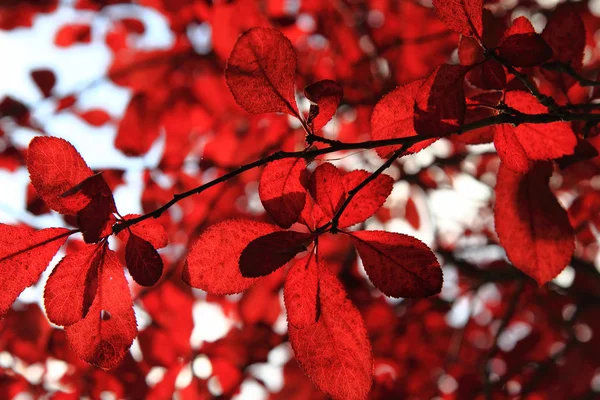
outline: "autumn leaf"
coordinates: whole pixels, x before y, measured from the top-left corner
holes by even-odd
[[[157,251],[151,243],[132,233],[130,233],[126,246],[126,251],[125,255],[126,261],[126,265],[133,279],[139,284],[143,286],[152,286],[157,283],[161,276],[163,269],[163,262]]]
[[[189,285],[214,294],[230,294],[242,292],[250,287],[256,282],[256,278],[244,277],[240,271],[239,260],[243,250],[255,239],[279,230],[275,225],[247,220],[226,220],[211,226],[202,233],[189,252],[183,272],[183,280]]]
[[[225,72],[227,83],[237,103],[249,112],[255,114],[274,112],[283,112],[299,117],[295,99],[294,85],[296,70],[297,58],[292,43],[279,31],[269,28],[252,28],[245,32],[237,41],[228,60]]]
[[[344,289],[336,277],[327,272],[322,272],[319,276],[319,305],[320,315],[317,323],[300,329],[291,324],[288,327],[289,338],[296,358],[301,367],[315,385],[333,399],[365,399],[372,385],[372,375],[373,361],[371,353],[371,348],[362,317],[358,311],[346,296]]]
[[[74,352],[82,359],[103,369],[110,369],[114,367],[122,360],[137,334],[137,327],[130,293],[123,269],[114,252],[103,245],[101,251],[101,259],[98,265],[98,287],[93,301],[85,317],[77,323],[66,327],[67,338]]]
[[[321,80],[305,87],[304,92],[305,97],[311,102],[307,123],[312,126],[313,131],[317,132],[327,124],[335,114],[339,104],[343,95],[343,91],[337,82],[330,80]]]
[[[374,108],[371,118],[371,135],[374,140],[380,140],[398,138],[413,137],[418,135],[414,128],[414,112],[416,96],[425,80],[420,79],[400,86],[380,99]],[[403,146],[386,146],[377,148],[377,153],[383,158],[389,158],[393,152],[401,148]],[[415,153],[427,147],[437,139],[429,139],[413,145],[407,149],[407,153]]]
[[[440,293],[442,285],[442,271],[439,263],[429,247],[414,237],[402,234],[380,231],[358,231],[350,234],[369,277],[375,286],[385,294],[392,297],[425,297]]]
[[[289,158],[280,160],[267,164],[261,176],[259,186],[259,194],[261,201],[267,212],[280,227],[284,228],[288,228],[297,221],[304,207],[306,199],[306,190],[302,180],[306,180],[306,162],[302,159],[295,159]]]
[[[239,266],[242,276],[252,278],[267,275],[271,273],[292,259],[299,253],[305,250],[312,239],[313,235],[309,233],[305,233],[290,231],[278,231],[262,236],[251,241],[242,252],[239,259]]]
[[[288,324],[300,329],[307,327],[317,322],[318,318],[318,277],[319,268],[317,264],[317,254],[311,253],[303,258],[296,260],[289,270],[285,281],[284,290],[284,300],[287,313]]]
[[[44,290],[44,305],[49,320],[58,325],[69,326],[81,320],[87,313],[96,294],[98,282],[98,272],[104,256],[102,245],[86,245],[83,249],[66,255],[56,266],[49,277]]]
[[[569,264],[575,248],[574,235],[567,213],[561,206],[547,185],[552,173],[552,165],[547,162],[537,162],[527,174],[514,173],[501,164],[498,174],[496,188],[496,200],[494,211],[496,231],[510,261],[518,268],[542,285],[551,280]]]
[[[483,23],[482,19],[483,9],[483,0],[433,0],[434,7],[439,18],[451,29],[466,36],[473,36],[481,39],[483,33]]]
[[[71,231],[61,228],[50,228],[37,231],[27,227],[0,224],[0,285],[3,289],[0,298],[0,318],[4,316],[21,292],[26,288],[36,283],[58,250],[65,242]]]

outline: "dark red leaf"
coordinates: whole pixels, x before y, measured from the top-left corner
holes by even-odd
[[[137,329],[133,306],[126,278],[122,267],[119,263],[115,253],[104,245],[100,251],[103,252],[102,261],[98,267],[98,285],[96,295],[85,317],[80,321],[66,328],[67,337],[71,347],[78,356],[87,362],[103,369],[110,369],[116,366],[125,355],[137,334]]]
[[[35,83],[42,93],[44,97],[49,97],[56,83],[56,77],[53,71],[46,69],[39,69],[31,71],[31,76]]]
[[[252,240],[242,252],[239,259],[239,266],[242,276],[252,278],[268,275],[291,260],[299,253],[306,249],[312,238],[313,234],[290,231],[280,231],[278,232],[273,232]]]
[[[328,80],[322,80],[305,87],[304,92],[305,96],[311,103],[307,124],[312,124],[313,131],[316,132],[326,125],[336,113],[339,104],[343,95],[343,91],[336,81]]]
[[[331,218],[344,201],[346,193],[341,173],[333,164],[327,163],[323,163],[314,170],[309,181],[309,191],[319,208],[326,216]]]
[[[552,60],[561,62],[569,65],[578,71],[582,66],[584,52],[586,41],[586,31],[581,17],[578,12],[569,7],[561,7],[554,11],[548,21],[541,36],[553,51]]]
[[[583,64],[583,59],[586,42],[586,32],[584,24],[579,13],[569,6],[564,6],[558,8],[553,12],[546,25],[541,35],[554,52],[551,61],[559,62],[568,65],[576,71],[580,71]],[[572,78],[561,74],[557,72],[544,69],[542,71],[545,77],[559,87],[566,89],[572,86],[576,81]]]
[[[345,228],[364,221],[376,213],[383,204],[391,192],[393,187],[394,181],[390,176],[384,174],[380,174],[359,191],[353,198],[342,214],[339,220],[339,228]],[[348,173],[343,176],[343,183],[347,193],[349,192],[360,184],[372,174],[363,170],[356,170]]]
[[[466,76],[467,80],[475,87],[485,90],[501,90],[505,88],[507,83],[504,68],[501,64],[494,60],[490,59],[474,67]]]
[[[27,158],[27,167],[29,171],[31,181],[38,194],[49,207],[63,214],[75,214],[89,204],[91,198],[80,192],[68,196],[61,195],[94,174],[77,151],[70,143],[62,139],[51,137],[36,137],[30,142]]]
[[[66,255],[53,270],[44,288],[44,305],[49,320],[58,325],[69,326],[81,320],[87,313],[96,294],[98,281],[98,273],[100,266],[103,262],[104,253],[102,245],[88,245],[81,250]]]
[[[370,344],[362,317],[358,311],[347,297],[344,289],[336,277],[325,271],[319,275],[319,306],[320,314],[317,323],[300,329],[288,324],[288,334],[296,359],[305,373],[319,389],[334,399],[353,400],[366,399],[371,387],[373,363]]]
[[[483,23],[482,19],[483,13],[483,0],[433,0],[434,7],[439,18],[451,29],[465,36],[472,36],[481,38],[483,34]]]
[[[306,162],[302,159],[291,159],[286,159],[278,160],[268,164],[264,169],[261,176],[259,186],[259,194],[261,201],[267,212],[280,227],[284,228],[288,228],[297,221],[306,201],[306,190],[302,181],[306,172]]]
[[[114,215],[116,208],[110,187],[105,182],[102,174],[98,173],[80,183],[62,195],[68,197],[81,193],[92,200],[81,210],[77,212],[77,218],[78,224],[87,243],[95,243],[112,232],[112,226],[116,221]]]
[[[418,136],[414,128],[414,116],[415,100],[418,92],[425,81],[423,78],[400,86],[384,96],[375,106],[371,118],[371,133],[373,140],[380,140]],[[393,146],[377,147],[377,153],[383,158],[388,158],[395,151],[403,147],[399,145]],[[408,153],[414,153],[419,151],[433,143],[436,139],[430,139],[413,145],[408,149]]]
[[[294,86],[297,62],[296,54],[292,44],[281,32],[270,28],[252,28],[245,32],[237,41],[228,60],[225,72],[227,83],[237,103],[249,112],[255,114],[274,112],[281,112],[299,116],[295,100]]]
[[[464,78],[470,67],[457,65],[443,64],[431,73],[417,92],[416,99],[414,125],[416,133],[427,137],[442,136],[454,132],[463,123],[466,107],[464,89]]]
[[[565,169],[572,165],[586,160],[590,160],[598,156],[599,154],[598,150],[587,140],[583,140],[578,138],[576,147],[574,148],[574,155],[564,156],[556,161],[561,169]]]
[[[473,38],[465,36],[461,36],[458,47],[458,54],[461,65],[472,65],[485,61],[484,50],[477,40]]]
[[[35,231],[29,228],[0,224],[0,287],[2,288],[0,298],[0,319],[4,316],[21,292],[27,287],[37,282],[40,276],[61,246],[65,243],[69,233],[68,229],[52,228]]]
[[[576,137],[568,122],[554,122],[545,124],[534,124],[526,123],[518,125],[515,129],[515,134],[526,153],[528,158],[534,160],[547,160],[563,156],[572,154],[577,143]],[[505,101],[507,105],[523,113],[530,114],[548,114],[548,108],[539,103],[537,99],[530,93],[521,91],[513,91],[505,93]]]
[[[552,164],[548,162],[538,162],[527,174],[518,174],[511,171],[501,163],[497,178],[496,189],[496,202],[494,210],[495,226],[500,242],[514,266],[533,278],[541,285],[551,280],[569,264],[575,248],[574,234],[566,211],[560,205],[547,185],[552,174]]]
[[[308,256],[298,260],[294,263],[288,272],[283,291],[288,323],[293,326],[300,329],[312,325],[317,322],[318,316],[317,304],[318,300],[318,267],[315,253],[308,254]]]
[[[370,279],[376,287],[389,297],[425,297],[440,293],[442,286],[442,271],[439,263],[429,247],[417,239],[407,235],[382,231],[358,231],[350,234]]]
[[[518,67],[529,67],[538,65],[550,59],[553,54],[552,49],[538,33],[525,33],[523,34],[517,34],[509,36],[501,42],[497,50],[499,56],[513,66]]]
[[[152,244],[132,233],[129,236],[126,247],[126,265],[133,279],[139,284],[143,286],[153,286],[161,277],[163,269],[163,263],[162,259]]]
[[[256,279],[242,276],[239,266],[240,255],[252,240],[279,230],[275,225],[247,220],[228,220],[220,222],[206,229],[192,247],[187,258],[183,271],[183,280],[192,287],[199,288],[213,294],[231,294],[243,292],[255,283]]]

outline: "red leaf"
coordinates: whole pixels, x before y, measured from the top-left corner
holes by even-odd
[[[334,399],[365,399],[371,388],[373,363],[370,344],[362,317],[358,311],[347,297],[344,289],[336,277],[327,272],[322,272],[319,277],[319,305],[320,315],[317,323],[301,329],[296,328],[292,324],[288,325],[289,338],[297,360],[303,370],[318,388]]]
[[[345,228],[364,221],[373,215],[383,204],[391,192],[393,187],[394,181],[389,175],[381,174],[371,181],[356,194],[342,214],[339,221],[339,228]],[[343,175],[343,185],[348,193],[372,174],[362,170],[356,170]]]
[[[464,77],[470,67],[457,65],[443,64],[431,73],[418,91],[416,98],[414,126],[417,134],[428,136],[442,136],[454,132],[463,123],[466,107],[464,89]]]
[[[78,115],[89,124],[95,127],[100,127],[108,123],[111,119],[110,115],[106,111],[99,109],[94,109],[83,112]]]
[[[552,165],[547,162],[539,162],[528,173],[523,175],[512,172],[501,163],[497,178],[496,191],[496,202],[494,210],[496,231],[509,259],[514,266],[533,278],[541,285],[551,280],[569,264],[575,248],[574,233],[569,221],[567,213],[560,205],[548,186],[549,179],[552,174]]]
[[[556,9],[549,19],[541,35],[543,38],[553,50],[553,55],[551,61],[561,62],[570,66],[576,71],[582,70],[584,52],[586,43],[586,30],[580,14],[567,5]],[[577,80],[560,73],[543,69],[542,71],[545,77],[559,87],[566,89],[572,86]]]
[[[137,94],[131,99],[123,117],[120,123],[115,141],[115,147],[127,155],[134,156],[138,156],[147,153],[160,134],[160,125],[159,121],[161,113],[160,108],[148,94]]]
[[[159,249],[168,245],[168,236],[163,226],[154,219],[150,218],[131,226],[127,229],[122,230],[117,236],[120,239],[125,243],[127,243],[130,234],[130,230],[139,237],[149,242],[155,249]],[[128,214],[123,217],[126,220],[130,220],[140,216],[139,214]]]
[[[371,118],[371,133],[373,140],[380,140],[418,136],[414,128],[414,114],[415,100],[418,93],[425,80],[420,79],[400,86],[384,96],[375,106]],[[399,145],[397,146],[387,146],[377,148],[377,152],[381,158],[389,158],[393,152],[403,147]],[[408,150],[409,153],[415,153],[425,148],[435,141],[435,139],[430,139],[413,145]]]
[[[0,285],[2,289],[0,297],[0,318],[4,316],[21,292],[27,287],[35,284],[58,250],[65,242],[69,234],[68,229],[52,228],[35,231],[26,227],[0,224]]]
[[[501,42],[510,36],[520,34],[535,33],[535,29],[529,20],[526,17],[522,16],[517,18],[513,21],[511,26],[505,31],[500,41]]]
[[[526,153],[528,158],[535,160],[547,160],[560,157],[566,155],[573,154],[577,142],[576,137],[568,122],[554,122],[545,124],[521,124],[515,128],[515,133],[519,141]],[[523,113],[530,114],[548,114],[548,108],[539,103],[533,95],[527,92],[519,91],[506,92],[505,101],[507,105]]]
[[[68,196],[61,196],[66,192],[94,174],[74,147],[67,140],[51,137],[36,137],[30,142],[27,159],[27,167],[29,171],[31,181],[38,194],[49,207],[63,214],[75,214],[89,204],[91,198],[80,192]]]
[[[305,87],[304,92],[305,97],[311,102],[309,114],[307,121],[308,125],[312,124],[313,132],[316,132],[326,125],[336,113],[339,104],[343,95],[343,91],[336,81],[328,80],[322,80]]]
[[[507,168],[516,173],[525,173],[529,170],[530,162],[524,149],[516,135],[514,127],[508,124],[502,124],[491,127],[494,131],[494,144],[497,152],[502,162]]]
[[[494,60],[490,59],[474,67],[466,76],[468,81],[475,87],[485,90],[501,90],[505,88],[507,83],[504,68],[501,64]]]
[[[420,218],[418,210],[414,201],[412,197],[408,197],[405,207],[405,213],[404,217],[414,229],[418,230],[420,227]]]
[[[545,41],[553,51],[552,60],[561,62],[569,65],[578,70],[582,67],[584,51],[586,42],[586,33],[584,25],[580,15],[569,7],[561,7],[553,12],[546,25],[541,35]]]
[[[409,298],[430,296],[439,293],[442,287],[442,271],[439,263],[429,247],[417,239],[407,235],[382,231],[358,231],[350,234],[361,258],[366,271],[370,279],[376,287],[388,296]]]
[[[31,76],[35,83],[42,93],[44,97],[49,97],[56,83],[56,77],[53,71],[46,69],[39,69],[31,71]]]
[[[44,288],[44,305],[49,320],[58,325],[69,326],[81,320],[87,313],[96,294],[99,268],[103,261],[103,246],[89,245],[78,251],[66,255],[53,270]]]
[[[256,114],[272,112],[283,112],[298,117],[294,88],[297,60],[296,54],[292,44],[281,32],[270,28],[252,28],[245,32],[237,41],[228,60],[225,72],[227,83],[237,103],[250,113]]]
[[[183,272],[183,280],[190,286],[204,290],[212,294],[231,294],[243,292],[255,283],[257,279],[242,276],[239,266],[239,259],[242,252],[252,240],[278,230],[277,226],[265,223],[239,219],[223,221],[211,226],[205,230],[190,250]]]
[[[552,50],[540,35],[536,33],[525,33],[523,34],[517,34],[509,36],[501,42],[497,50],[499,56],[513,66],[518,67],[529,67],[538,65],[550,59],[553,53]]]
[[[332,163],[323,163],[314,170],[309,181],[309,191],[316,203],[327,217],[332,217],[343,202],[346,196],[346,193],[340,171]]]
[[[67,337],[72,349],[82,359],[103,369],[110,369],[116,366],[125,355],[137,334],[137,329],[133,306],[126,278],[122,267],[119,263],[115,253],[104,245],[102,249],[102,259],[98,266],[98,286],[96,295],[86,316],[80,321],[66,328]]]
[[[126,265],[133,279],[139,284],[143,286],[153,286],[161,277],[163,269],[163,261],[155,248],[147,241],[134,234],[130,234],[126,247]]]
[[[284,299],[287,315],[288,324],[300,329],[310,326],[317,322],[318,316],[317,306],[318,296],[318,270],[316,254],[310,253],[307,257],[297,260],[292,266],[288,272],[284,287]]]
[[[242,276],[247,277],[254,278],[267,275],[284,265],[295,257],[295,255],[305,250],[312,238],[312,234],[290,231],[273,232],[252,240],[242,252],[239,259],[239,266]]]
[[[112,232],[112,225],[117,221],[113,215],[117,211],[111,189],[103,179],[101,172],[90,177],[63,194],[70,196],[81,193],[92,200],[81,210],[77,214],[77,221],[84,237],[85,243],[95,243]]]
[[[459,41],[458,48],[458,54],[461,65],[472,65],[485,61],[484,50],[477,40],[466,36],[461,36]]]
[[[305,205],[302,211],[298,221],[313,230],[329,221],[329,218],[325,215],[321,209],[315,202],[312,196],[306,196],[306,200]]]
[[[483,34],[483,23],[482,19],[483,13],[483,0],[433,0],[434,7],[439,18],[451,29],[465,36],[473,36],[481,38]]]
[[[68,47],[76,43],[91,43],[91,29],[90,25],[82,24],[72,24],[70,25],[64,25],[57,33],[54,39],[54,43],[59,47]]]
[[[306,190],[302,182],[303,177],[306,172],[306,162],[302,159],[283,159],[267,164],[262,173],[259,186],[259,194],[261,201],[267,212],[280,227],[284,228],[288,228],[297,221],[306,201]]]

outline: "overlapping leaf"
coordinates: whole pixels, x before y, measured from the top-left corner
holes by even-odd
[[[69,326],[81,320],[87,313],[96,294],[98,283],[98,271],[103,261],[104,255],[102,245],[88,245],[82,249],[66,255],[53,270],[46,284],[44,291],[44,305],[49,320],[58,325]]]
[[[354,243],[369,277],[375,286],[385,294],[392,297],[422,297],[434,295],[440,292],[442,285],[442,270],[434,254],[424,243],[413,237],[401,234],[382,231],[358,231],[351,234]]]
[[[240,255],[250,242],[258,238],[269,234],[278,230],[276,226],[270,224],[245,220],[226,220],[213,225],[204,231],[189,252],[183,272],[183,280],[189,285],[214,294],[230,294],[242,292],[248,288],[256,282],[256,278],[248,278],[243,276],[240,271],[239,264]]]
[[[306,166],[306,162],[302,159],[293,159],[289,158],[275,161],[267,165],[263,171],[259,185],[259,194],[261,201],[267,212],[280,227],[284,228],[288,228],[297,221],[306,201],[306,190],[303,184],[303,180],[305,180]]]
[[[416,96],[425,80],[421,79],[400,86],[384,96],[375,106],[371,118],[371,135],[374,140],[380,140],[396,138],[415,137],[417,133],[414,128],[414,113]],[[377,148],[377,153],[383,158],[387,158],[395,151],[401,148],[401,146],[386,146]],[[417,152],[428,146],[436,140],[431,139],[412,145],[406,152],[411,153]]]
[[[335,81],[329,80],[322,80],[305,87],[304,92],[305,96],[311,103],[307,124],[312,125],[313,131],[316,132],[326,125],[336,113],[339,104],[343,95],[343,90]]]
[[[284,265],[298,254],[306,249],[312,238],[312,234],[290,231],[277,231],[257,238],[251,241],[243,250],[239,258],[239,266],[242,276],[250,278],[254,278],[267,275]]]
[[[114,367],[121,361],[137,334],[137,327],[130,293],[123,269],[118,261],[115,253],[104,246],[101,251],[102,259],[98,266],[98,287],[93,301],[85,317],[80,321],[66,328],[67,336],[73,350],[81,358],[87,362],[103,369],[109,369]]]

